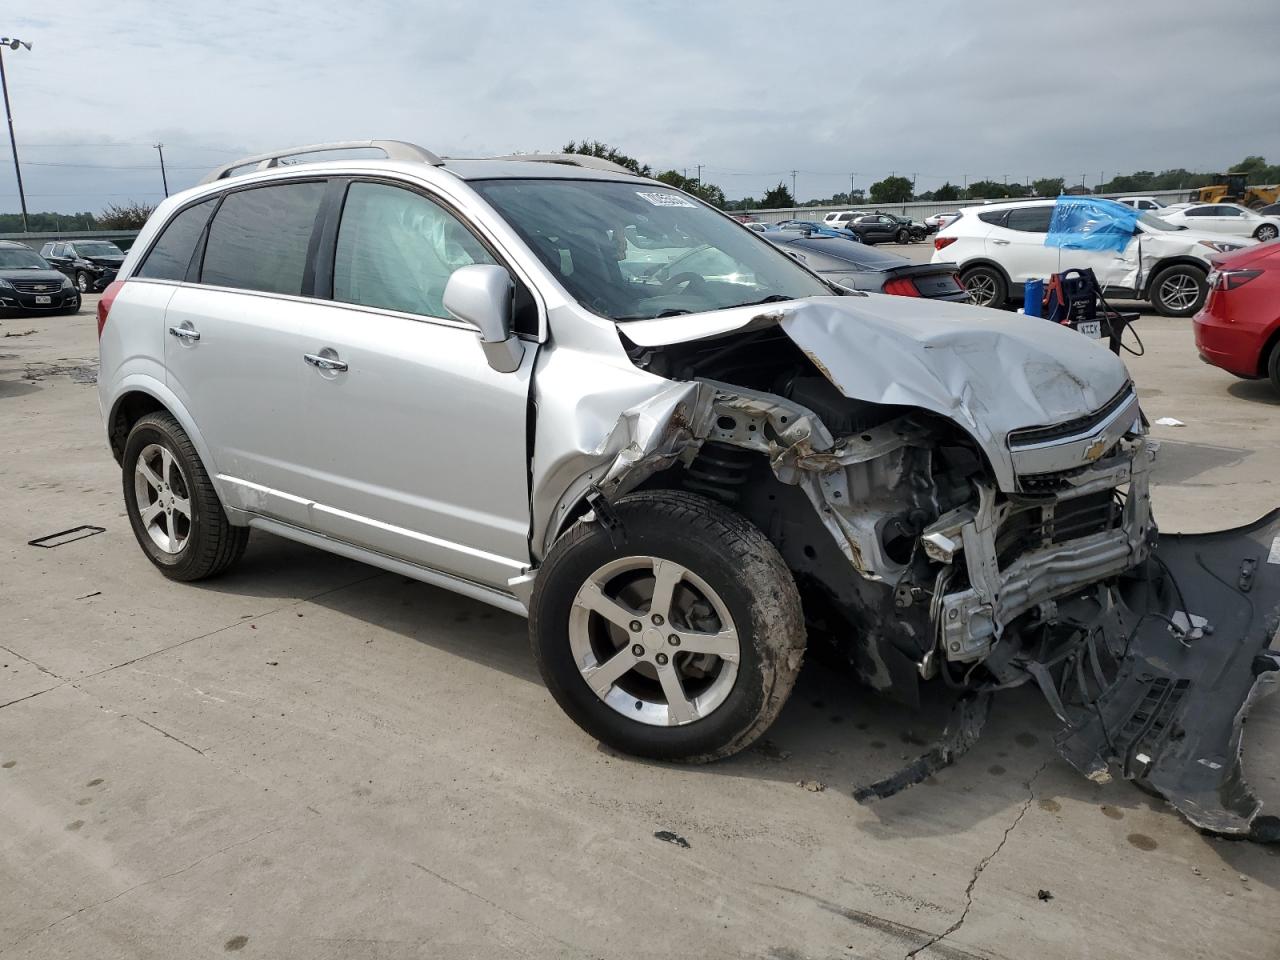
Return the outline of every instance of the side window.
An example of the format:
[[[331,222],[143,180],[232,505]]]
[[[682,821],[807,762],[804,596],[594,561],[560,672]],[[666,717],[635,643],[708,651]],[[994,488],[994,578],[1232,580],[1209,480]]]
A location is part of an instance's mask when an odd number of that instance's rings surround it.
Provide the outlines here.
[[[137,277],[180,281],[184,280],[197,244],[217,198],[212,198],[182,210],[168,222],[137,272]]]
[[[348,190],[337,238],[333,276],[333,298],[338,301],[390,309],[424,316],[451,319],[442,302],[445,286],[454,269],[471,264],[496,264],[496,260],[473,234],[445,209],[415,192],[384,184],[356,182]]]
[[[1244,211],[1240,208],[1232,206],[1222,206],[1218,208],[1219,211],[1218,216],[1239,218],[1244,216]]]
[[[989,211],[980,212],[978,216],[980,220],[993,225],[1004,226],[1009,211],[1005,209]]]
[[[302,293],[310,240],[326,185],[322,182],[304,182],[253,188],[232,193],[225,197],[210,226],[201,275],[201,283],[258,291],[297,295]]]
[[[1006,225],[1009,229],[1027,232],[1048,233],[1053,206],[1037,206],[1033,207],[1014,208],[1009,210]]]
[[[1185,216],[1190,217],[1198,217],[1215,216],[1216,207],[1206,206],[1201,207],[1194,207],[1190,208],[1185,211]]]

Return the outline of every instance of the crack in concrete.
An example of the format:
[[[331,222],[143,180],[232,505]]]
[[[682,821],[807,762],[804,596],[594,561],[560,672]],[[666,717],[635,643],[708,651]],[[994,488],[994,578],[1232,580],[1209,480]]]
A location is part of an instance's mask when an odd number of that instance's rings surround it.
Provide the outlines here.
[[[4,949],[11,950],[27,940],[45,933],[68,920],[73,918],[84,912],[106,905],[139,889],[180,875],[193,869],[203,863],[236,847],[251,843],[263,836],[285,828],[273,827],[262,831],[246,839],[233,842],[211,853],[201,857],[184,867],[158,877],[140,882],[104,899],[79,908],[40,929],[24,935]]]
[[[409,861],[411,865],[451,887],[475,899],[524,926],[536,932],[541,936],[581,955],[585,952],[579,947],[544,931],[531,921],[498,904],[479,893],[466,887],[446,876],[415,861]]]
[[[158,726],[143,719],[135,716],[134,719],[146,726],[160,733],[167,738],[172,740],[193,751],[203,757],[205,757],[204,752],[183,740],[169,733]]]
[[[36,661],[17,652],[5,646],[0,645],[0,649],[25,662],[36,668],[38,671],[56,679],[64,682],[68,679],[61,676],[46,668]]]
[[[973,892],[979,878],[986,868],[1002,851],[1014,829],[1020,824],[1035,798],[1034,783],[1052,761],[1047,758],[1025,782],[1028,795],[1021,805],[1017,815],[1005,830],[999,842],[993,851],[981,859],[974,869],[965,890],[966,903],[959,918],[941,933],[922,945],[911,950],[905,955],[904,960],[910,960],[929,948],[933,947],[962,927],[973,905]]]

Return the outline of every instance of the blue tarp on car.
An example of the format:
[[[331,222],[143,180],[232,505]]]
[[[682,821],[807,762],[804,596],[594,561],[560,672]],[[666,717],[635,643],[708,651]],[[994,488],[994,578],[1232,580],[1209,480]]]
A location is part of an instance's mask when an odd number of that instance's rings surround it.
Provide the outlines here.
[[[1051,217],[1045,246],[1068,249],[1123,251],[1133,237],[1140,211],[1112,200],[1087,196],[1064,196],[1057,198]]]

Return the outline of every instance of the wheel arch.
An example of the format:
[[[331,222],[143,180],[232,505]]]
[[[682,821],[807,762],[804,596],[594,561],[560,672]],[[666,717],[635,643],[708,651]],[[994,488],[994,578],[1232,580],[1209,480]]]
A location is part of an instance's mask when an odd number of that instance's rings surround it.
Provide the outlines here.
[[[999,263],[993,259],[985,257],[975,257],[961,264],[958,269],[958,273],[963,277],[965,272],[978,267],[987,267],[996,270],[1003,278],[1006,285],[1006,290],[1012,290],[1013,283],[1007,270]]]
[[[122,462],[125,443],[129,432],[139,419],[151,413],[166,412],[174,417],[189,437],[207,471],[217,484],[215,465],[203,435],[181,401],[163,384],[147,375],[133,375],[121,382],[112,400],[106,419],[108,439],[113,456],[118,464]]]

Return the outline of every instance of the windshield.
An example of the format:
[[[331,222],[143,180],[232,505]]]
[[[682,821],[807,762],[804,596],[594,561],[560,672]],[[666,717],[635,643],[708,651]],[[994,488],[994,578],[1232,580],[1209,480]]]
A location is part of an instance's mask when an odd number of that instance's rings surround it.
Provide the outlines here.
[[[82,256],[97,257],[124,257],[123,251],[113,243],[106,241],[76,241],[75,248],[78,254]]]
[[[473,182],[474,188],[498,211],[570,293],[586,308],[615,320],[638,320],[805,297],[833,295],[830,288],[760,237],[686,195],[664,187],[633,182],[533,179]]]
[[[1185,226],[1172,224],[1150,212],[1143,211],[1139,216],[1138,220],[1143,226],[1152,231],[1174,231],[1187,229]]]
[[[34,251],[11,248],[6,249],[0,249],[0,269],[49,269],[49,265],[39,256]]]

